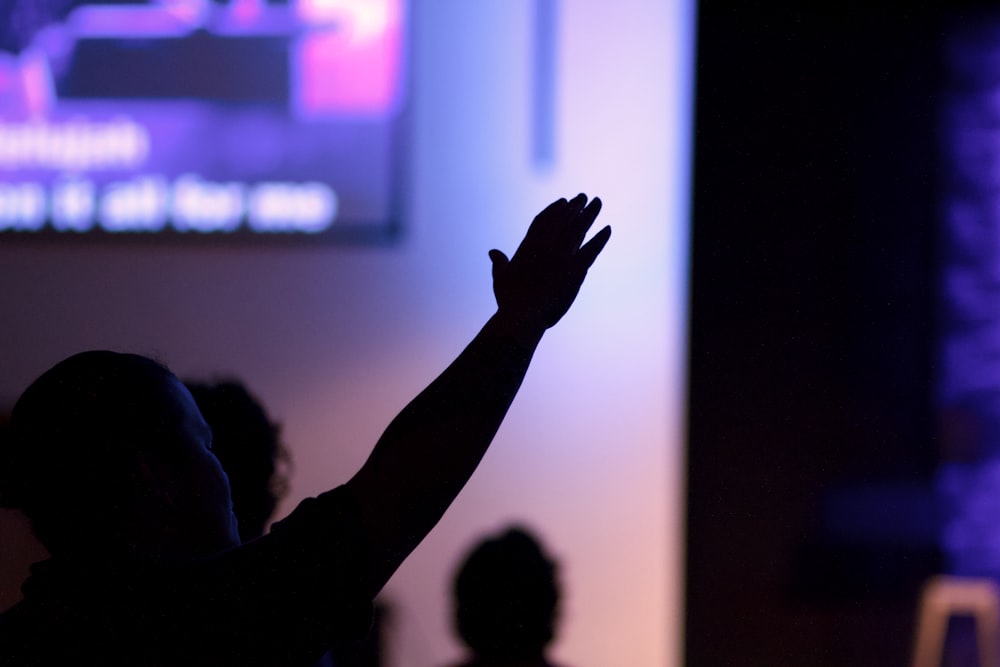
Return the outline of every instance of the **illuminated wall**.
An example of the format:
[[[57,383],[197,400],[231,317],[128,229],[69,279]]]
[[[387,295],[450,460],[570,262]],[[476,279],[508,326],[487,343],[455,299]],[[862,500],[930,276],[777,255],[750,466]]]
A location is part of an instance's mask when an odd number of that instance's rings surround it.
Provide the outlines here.
[[[411,136],[406,233],[396,246],[269,248],[7,244],[0,245],[1,401],[11,402],[29,381],[57,360],[82,348],[109,347],[155,354],[185,377],[231,372],[245,379],[282,422],[296,461],[292,492],[281,510],[350,476],[392,416],[456,354],[493,310],[487,252],[492,247],[512,250],[533,214],[552,199],[582,191],[605,199],[601,222],[613,225],[614,234],[571,313],[543,342],[527,381],[486,461],[442,522],[387,586],[385,595],[394,608],[391,648],[394,666],[431,667],[461,655],[447,622],[449,572],[477,535],[515,519],[534,527],[562,563],[567,600],[556,656],[569,664],[660,667],[680,660],[684,376],[690,92],[694,11],[688,2],[556,3],[548,56],[535,51],[539,5],[532,1],[416,2],[412,8]],[[535,67],[543,57],[552,57],[553,95],[539,100]]]

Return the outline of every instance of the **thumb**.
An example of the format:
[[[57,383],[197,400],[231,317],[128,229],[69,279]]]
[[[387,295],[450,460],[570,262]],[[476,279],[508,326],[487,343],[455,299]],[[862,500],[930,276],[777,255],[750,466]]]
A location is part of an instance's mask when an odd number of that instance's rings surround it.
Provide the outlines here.
[[[502,251],[495,249],[489,250],[489,256],[492,262],[492,273],[494,280],[506,269],[510,261]]]

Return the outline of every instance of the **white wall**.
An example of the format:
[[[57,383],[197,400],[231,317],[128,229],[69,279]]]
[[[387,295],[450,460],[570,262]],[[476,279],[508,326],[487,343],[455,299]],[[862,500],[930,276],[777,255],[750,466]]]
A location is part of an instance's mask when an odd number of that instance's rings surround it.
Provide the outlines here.
[[[245,379],[282,423],[297,465],[285,513],[296,501],[346,479],[361,463],[389,419],[456,354],[493,310],[487,252],[492,246],[512,251],[533,214],[552,199],[585,191],[606,201],[600,222],[613,225],[614,235],[570,314],[546,339],[492,451],[447,516],[386,587],[385,595],[395,606],[393,664],[399,667],[431,667],[461,655],[448,626],[449,573],[476,536],[516,519],[534,527],[562,562],[567,612],[555,655],[574,665],[660,667],[680,660],[683,472],[683,408],[689,134],[693,10],[683,1],[560,2],[557,158],[551,169],[537,169],[529,158],[531,0],[415,0],[413,7],[412,152],[406,237],[394,247],[290,248],[207,248],[16,244],[0,241],[0,403],[10,403],[33,378],[63,357],[85,348],[103,347],[155,354],[183,376],[233,372]]]

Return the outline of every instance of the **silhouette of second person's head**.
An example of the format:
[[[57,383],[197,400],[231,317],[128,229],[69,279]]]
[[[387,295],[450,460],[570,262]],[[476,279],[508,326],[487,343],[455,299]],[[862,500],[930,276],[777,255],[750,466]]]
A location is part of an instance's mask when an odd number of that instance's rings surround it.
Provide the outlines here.
[[[45,373],[25,391],[12,410],[9,436],[0,454],[0,505],[24,510],[36,534],[53,556],[96,561],[125,556],[155,559],[189,558],[212,554],[238,543],[227,478],[211,450],[211,433],[187,389],[166,367],[144,356],[94,350],[69,357]]]
[[[263,535],[280,499],[286,494],[288,485],[285,469],[290,463],[289,454],[281,442],[279,425],[271,420],[262,404],[240,381],[231,378],[210,383],[187,381],[186,384],[213,433],[213,451],[220,461],[229,478],[233,502],[241,539],[247,541]]]
[[[472,549],[457,572],[453,586],[454,619],[457,632],[475,656],[470,665],[545,665],[545,650],[554,638],[560,596],[556,563],[545,554],[537,539],[522,527],[510,527],[498,535],[486,538]]]

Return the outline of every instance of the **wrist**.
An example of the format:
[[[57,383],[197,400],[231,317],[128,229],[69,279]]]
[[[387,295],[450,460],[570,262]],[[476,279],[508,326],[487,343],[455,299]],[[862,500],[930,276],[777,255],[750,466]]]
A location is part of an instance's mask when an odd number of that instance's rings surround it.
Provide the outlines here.
[[[498,309],[489,322],[490,329],[495,335],[513,340],[528,351],[533,351],[544,334],[546,327],[532,323],[526,318],[516,316],[503,309]]]

